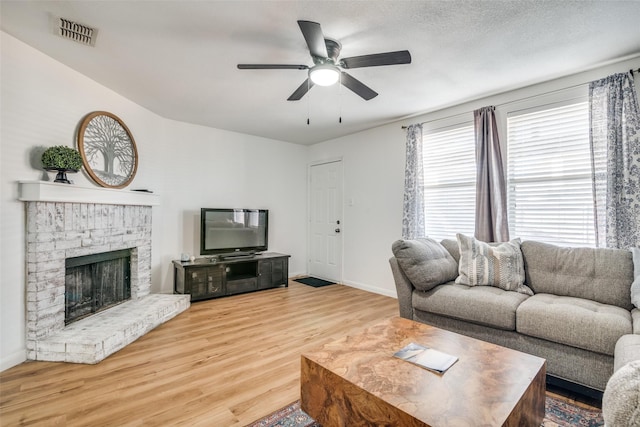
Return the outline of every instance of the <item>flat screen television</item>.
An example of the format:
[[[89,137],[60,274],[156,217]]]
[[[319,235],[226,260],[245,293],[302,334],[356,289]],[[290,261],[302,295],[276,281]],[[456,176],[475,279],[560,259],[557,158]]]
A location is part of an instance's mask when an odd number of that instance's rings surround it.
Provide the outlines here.
[[[217,255],[221,257],[246,256],[268,250],[268,210],[263,209],[201,208],[201,220],[200,251],[201,255]]]

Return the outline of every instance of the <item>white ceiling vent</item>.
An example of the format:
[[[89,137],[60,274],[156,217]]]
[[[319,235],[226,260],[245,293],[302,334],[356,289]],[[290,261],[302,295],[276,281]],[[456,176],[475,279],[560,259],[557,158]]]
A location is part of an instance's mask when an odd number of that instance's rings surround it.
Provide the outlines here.
[[[97,33],[97,29],[92,28],[82,24],[63,18],[58,18],[56,28],[56,33],[61,37],[72,40],[85,45],[94,46]]]

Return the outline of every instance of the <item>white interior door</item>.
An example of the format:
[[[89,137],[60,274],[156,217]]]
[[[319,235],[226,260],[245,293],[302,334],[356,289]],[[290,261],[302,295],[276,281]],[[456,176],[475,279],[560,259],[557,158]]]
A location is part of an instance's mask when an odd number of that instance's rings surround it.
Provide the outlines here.
[[[310,242],[309,275],[336,282],[341,282],[342,262],[342,165],[342,161],[333,161],[327,163],[312,165],[310,169],[310,213],[309,224]]]

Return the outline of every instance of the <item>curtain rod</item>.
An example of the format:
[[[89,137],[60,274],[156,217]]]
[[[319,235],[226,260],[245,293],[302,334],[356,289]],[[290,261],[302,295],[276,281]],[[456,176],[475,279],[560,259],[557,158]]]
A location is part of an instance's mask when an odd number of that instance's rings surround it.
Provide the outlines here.
[[[501,104],[493,105],[496,107],[504,106],[510,104],[527,100],[538,97],[573,89],[582,86],[589,84],[587,83],[583,83],[539,94],[533,95],[515,100],[506,102]],[[458,116],[466,115],[474,111],[468,111],[457,114],[436,119],[415,123],[416,124],[425,124],[431,122],[440,120],[447,119]],[[628,70],[632,75],[636,73],[640,74],[640,68]],[[406,129],[409,127],[405,125],[401,126],[402,129]]]

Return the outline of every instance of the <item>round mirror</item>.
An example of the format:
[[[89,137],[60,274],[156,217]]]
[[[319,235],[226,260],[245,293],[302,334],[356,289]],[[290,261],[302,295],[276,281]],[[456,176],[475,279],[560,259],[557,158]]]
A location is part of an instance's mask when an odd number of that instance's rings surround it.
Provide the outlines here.
[[[135,141],[126,125],[116,115],[102,111],[96,111],[87,115],[81,123],[78,135],[78,150],[82,157],[84,168],[93,180],[103,187],[118,188],[126,187],[133,179],[137,171],[138,157]]]

